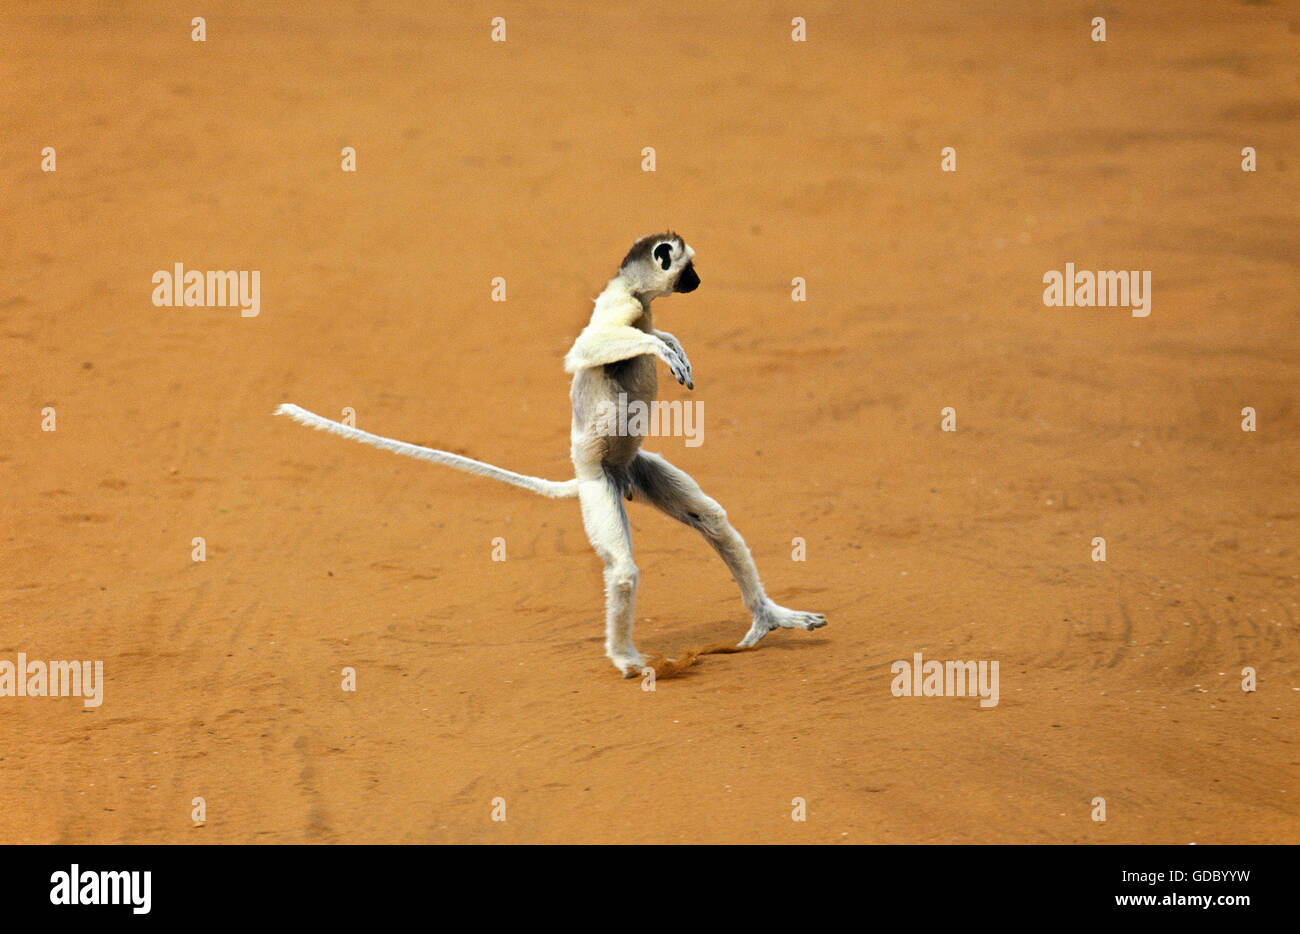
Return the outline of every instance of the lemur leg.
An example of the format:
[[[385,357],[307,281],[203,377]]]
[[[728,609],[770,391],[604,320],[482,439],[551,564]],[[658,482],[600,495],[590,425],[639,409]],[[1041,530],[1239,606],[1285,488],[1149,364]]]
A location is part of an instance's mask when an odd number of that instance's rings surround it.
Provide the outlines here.
[[[606,654],[627,678],[639,674],[644,666],[644,661],[633,644],[634,603],[639,574],[633,560],[629,522],[618,489],[597,467],[595,476],[579,476],[578,489],[583,522],[588,538],[604,565],[606,612]]]
[[[752,627],[738,645],[742,647],[753,646],[772,630],[778,628],[812,630],[826,625],[826,618],[820,614],[791,610],[777,605],[766,596],[751,555],[741,536],[731,525],[723,508],[704,493],[690,476],[657,455],[642,451],[629,467],[633,497],[639,496],[668,515],[700,531],[725,562],[740,588],[743,601],[753,616]]]

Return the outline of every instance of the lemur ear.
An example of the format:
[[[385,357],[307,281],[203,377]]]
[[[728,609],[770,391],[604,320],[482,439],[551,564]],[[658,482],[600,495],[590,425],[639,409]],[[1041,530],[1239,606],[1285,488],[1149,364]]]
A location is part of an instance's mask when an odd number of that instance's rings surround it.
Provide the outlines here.
[[[654,247],[653,255],[659,262],[663,270],[668,270],[671,265],[671,245],[666,242],[661,242]]]

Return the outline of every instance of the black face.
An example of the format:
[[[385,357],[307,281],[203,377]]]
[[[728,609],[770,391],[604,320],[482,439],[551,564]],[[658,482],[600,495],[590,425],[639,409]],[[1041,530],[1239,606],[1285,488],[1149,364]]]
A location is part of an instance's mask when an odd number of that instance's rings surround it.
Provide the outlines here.
[[[701,281],[693,266],[693,260],[684,267],[677,280],[674,291],[678,293],[689,293],[698,287]]]

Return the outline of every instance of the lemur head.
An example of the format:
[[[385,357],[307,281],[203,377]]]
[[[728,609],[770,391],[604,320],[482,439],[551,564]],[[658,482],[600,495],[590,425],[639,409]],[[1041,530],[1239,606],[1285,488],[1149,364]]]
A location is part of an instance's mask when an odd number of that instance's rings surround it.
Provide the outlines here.
[[[671,232],[640,238],[631,248],[620,266],[620,275],[627,280],[634,294],[646,301],[675,292],[691,292],[700,285],[700,279],[693,266],[694,251],[683,239]]]

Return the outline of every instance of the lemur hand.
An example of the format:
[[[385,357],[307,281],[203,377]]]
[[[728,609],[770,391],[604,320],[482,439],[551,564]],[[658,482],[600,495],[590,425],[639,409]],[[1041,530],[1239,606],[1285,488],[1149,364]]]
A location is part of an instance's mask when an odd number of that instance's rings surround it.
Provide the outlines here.
[[[677,381],[689,389],[693,389],[693,382],[691,365],[684,350],[677,338],[668,332],[656,331],[655,335],[663,342],[668,351],[664,359]]]

